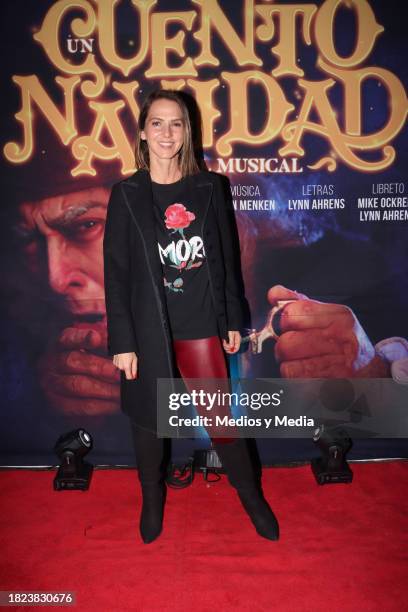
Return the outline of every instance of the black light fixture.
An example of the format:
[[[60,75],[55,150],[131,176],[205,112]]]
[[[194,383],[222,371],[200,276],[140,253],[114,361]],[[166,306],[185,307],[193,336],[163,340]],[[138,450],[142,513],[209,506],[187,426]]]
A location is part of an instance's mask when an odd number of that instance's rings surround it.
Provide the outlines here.
[[[193,464],[194,472],[202,472],[206,482],[216,482],[220,480],[219,473],[225,473],[225,470],[216,451],[211,442],[211,448],[195,450],[194,455]]]
[[[318,483],[322,485],[332,483],[351,483],[353,478],[353,473],[346,461],[346,455],[352,445],[352,441],[346,430],[336,427],[326,429],[323,423],[315,429],[313,436],[313,441],[322,453],[322,457],[313,458],[311,464],[312,470]]]
[[[84,456],[89,453],[92,448],[93,444],[91,435],[83,429],[76,429],[59,437],[54,447],[54,450],[60,459],[61,463],[54,481],[54,489],[58,491],[61,490],[88,490],[93,470],[93,465],[83,460]]]

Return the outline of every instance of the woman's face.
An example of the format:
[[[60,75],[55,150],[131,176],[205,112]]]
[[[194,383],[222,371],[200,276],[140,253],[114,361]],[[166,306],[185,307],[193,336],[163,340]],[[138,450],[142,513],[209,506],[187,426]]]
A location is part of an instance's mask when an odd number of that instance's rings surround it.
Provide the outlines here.
[[[165,99],[158,99],[152,103],[146,118],[144,130],[140,132],[142,140],[146,140],[148,146],[150,159],[155,158],[163,160],[174,158],[179,153],[184,141],[185,131],[185,127],[181,109],[177,102]]]

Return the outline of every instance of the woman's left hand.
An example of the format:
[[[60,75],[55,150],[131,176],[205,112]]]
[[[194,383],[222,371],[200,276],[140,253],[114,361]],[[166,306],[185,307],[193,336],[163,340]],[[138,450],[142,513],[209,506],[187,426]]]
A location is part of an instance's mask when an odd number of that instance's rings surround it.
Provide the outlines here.
[[[224,339],[223,342],[223,346],[225,351],[229,353],[235,353],[239,350],[241,342],[241,335],[239,331],[230,331],[229,329],[228,334],[229,340],[227,343]]]

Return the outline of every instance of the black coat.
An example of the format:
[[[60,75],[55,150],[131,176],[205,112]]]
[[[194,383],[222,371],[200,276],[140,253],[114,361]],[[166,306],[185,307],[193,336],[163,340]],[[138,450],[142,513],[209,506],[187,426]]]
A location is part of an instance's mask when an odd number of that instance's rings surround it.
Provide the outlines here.
[[[141,426],[156,431],[156,408],[157,378],[172,378],[178,374],[172,344],[170,324],[167,309],[163,275],[157,244],[150,175],[147,170],[138,170],[135,174],[113,186],[108,206],[103,246],[104,256],[105,294],[108,335],[108,353],[112,355],[134,351],[138,357],[138,377],[129,381],[121,370],[121,409]],[[242,330],[244,298],[240,261],[238,235],[229,188],[222,176],[202,171],[187,178],[204,212],[201,230],[207,261],[211,291],[220,337],[228,340],[228,330]]]

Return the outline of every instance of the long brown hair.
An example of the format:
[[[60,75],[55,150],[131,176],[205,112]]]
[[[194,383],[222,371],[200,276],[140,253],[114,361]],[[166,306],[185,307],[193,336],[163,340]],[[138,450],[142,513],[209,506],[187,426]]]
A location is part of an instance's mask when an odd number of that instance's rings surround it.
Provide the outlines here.
[[[199,167],[196,160],[194,150],[192,134],[192,129],[189,114],[186,104],[178,91],[166,89],[159,89],[150,93],[144,102],[140,112],[136,130],[135,163],[137,169],[145,169],[149,170],[150,166],[149,154],[147,142],[141,138],[141,133],[144,129],[147,116],[151,106],[156,100],[165,99],[173,101],[177,103],[181,111],[184,125],[184,141],[178,156],[179,165],[182,177],[199,172]]]

